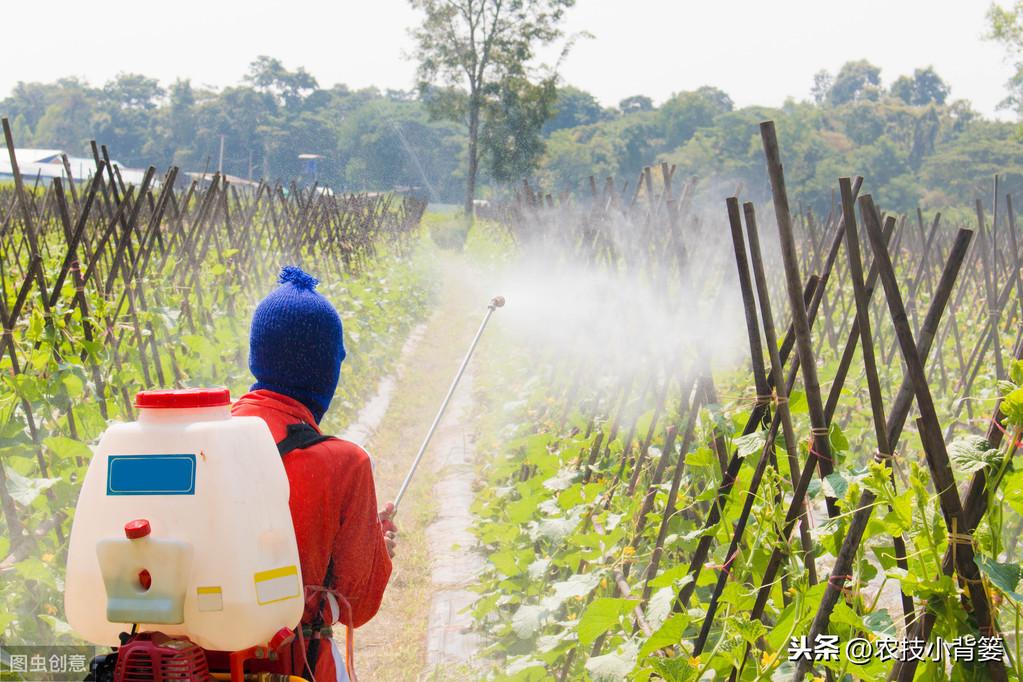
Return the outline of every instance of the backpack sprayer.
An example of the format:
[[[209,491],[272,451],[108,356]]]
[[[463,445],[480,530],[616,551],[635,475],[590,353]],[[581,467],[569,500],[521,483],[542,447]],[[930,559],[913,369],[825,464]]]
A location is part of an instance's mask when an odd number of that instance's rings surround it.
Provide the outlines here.
[[[273,660],[292,642],[305,605],[297,545],[288,502],[290,492],[280,450],[262,418],[232,416],[228,389],[141,391],[136,398],[138,421],[111,425],[100,439],[83,481],[70,536],[65,586],[65,612],[76,634],[95,644],[117,647],[115,652],[94,658],[88,679],[97,682],[210,682],[214,680],[284,682],[302,682],[300,677],[263,673],[251,675],[244,672],[246,660]],[[397,509],[493,312],[506,302],[499,296],[492,299],[487,312],[393,503]],[[205,650],[229,652],[230,673],[210,672]]]
[[[505,305],[505,297],[496,295],[492,300],[476,334],[472,341],[448,391],[412,463],[410,468],[393,501],[395,515],[399,505],[409,486],[414,475],[460,381],[469,362],[488,323],[495,310]]]

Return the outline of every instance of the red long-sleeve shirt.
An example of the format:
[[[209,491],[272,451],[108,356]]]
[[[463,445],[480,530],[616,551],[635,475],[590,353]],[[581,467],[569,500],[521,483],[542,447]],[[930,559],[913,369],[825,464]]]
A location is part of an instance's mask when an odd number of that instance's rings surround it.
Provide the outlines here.
[[[291,487],[290,506],[296,534],[304,585],[322,585],[330,557],[334,559],[334,581],[328,587],[340,593],[351,606],[351,620],[341,607],[340,621],[357,628],[373,617],[379,608],[392,569],[380,523],[370,460],[366,452],[356,444],[338,439],[333,439],[285,455],[283,461]],[[258,416],[268,424],[275,441],[281,441],[287,434],[287,425],[302,421],[319,430],[310,411],[298,401],[268,390],[257,390],[244,395],[231,408],[235,416]],[[315,614],[313,607],[307,607],[302,623],[310,623]]]

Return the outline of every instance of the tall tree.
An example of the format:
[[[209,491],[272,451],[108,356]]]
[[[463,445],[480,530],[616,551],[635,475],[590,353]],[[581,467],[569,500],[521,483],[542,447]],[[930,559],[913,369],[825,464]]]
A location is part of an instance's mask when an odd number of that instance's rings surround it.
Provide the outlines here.
[[[592,94],[581,89],[570,85],[556,87],[556,97],[553,108],[553,115],[545,122],[543,130],[544,134],[548,134],[556,130],[590,124],[611,118]]]
[[[289,71],[280,60],[262,55],[249,65],[249,71],[244,80],[253,86],[257,91],[271,94],[282,104],[289,107],[294,107],[301,103],[304,97],[318,88],[317,80],[303,68],[299,67],[296,71]]]
[[[814,74],[813,81],[813,85],[811,88],[811,94],[815,103],[819,105],[825,102],[834,82],[833,76],[826,70],[823,69]]]
[[[423,23],[411,32],[416,44],[414,56],[418,63],[418,76],[421,91],[434,86],[462,87],[466,94],[459,112],[468,129],[466,184],[464,209],[467,220],[472,220],[480,158],[480,134],[483,109],[488,89],[514,78],[524,78],[538,47],[552,43],[563,35],[560,24],[565,12],[576,0],[409,0],[412,7],[426,14]]]
[[[646,111],[651,111],[655,108],[651,98],[643,95],[632,95],[621,100],[618,105],[618,109],[624,114]]]
[[[552,77],[535,85],[524,79],[512,79],[496,88],[496,96],[488,99],[486,106],[486,125],[481,132],[481,146],[490,176],[498,182],[510,182],[518,180],[527,175],[536,167],[545,149],[545,143],[542,131],[545,122],[550,118],[558,94]]]
[[[849,61],[843,65],[836,76],[827,96],[828,102],[833,105],[838,105],[848,103],[860,99],[876,100],[880,86],[880,68],[865,60]]]
[[[923,69],[916,69],[913,76],[900,76],[892,85],[890,89],[892,95],[900,99],[907,104],[918,106],[924,106],[932,103],[939,104],[945,104],[950,88],[931,66]]]
[[[661,106],[659,111],[664,123],[664,137],[669,146],[673,148],[683,144],[693,136],[698,128],[711,125],[716,117],[733,109],[733,103],[730,97],[720,89],[709,86],[704,86],[696,90],[675,94]]]
[[[1000,43],[1007,48],[1011,56],[1016,59],[1014,74],[1007,83],[1009,94],[1000,104],[1001,108],[1014,108],[1023,119],[1023,0],[1016,0],[1011,7],[1006,8],[992,2],[987,15],[990,30],[987,37]]]

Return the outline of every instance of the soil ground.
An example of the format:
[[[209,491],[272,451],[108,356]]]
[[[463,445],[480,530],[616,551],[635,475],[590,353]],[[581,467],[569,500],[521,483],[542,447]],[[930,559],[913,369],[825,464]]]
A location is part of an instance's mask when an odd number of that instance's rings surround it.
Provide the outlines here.
[[[363,682],[433,679],[467,679],[465,667],[458,667],[460,657],[472,655],[475,640],[463,634],[459,616],[468,594],[461,591],[469,564],[468,505],[471,500],[471,407],[471,368],[438,430],[401,505],[396,521],[400,532],[393,573],[379,614],[355,633],[356,671]],[[395,495],[445,394],[484,311],[463,256],[440,253],[436,265],[441,278],[432,314],[415,333],[421,336],[406,345],[397,373],[381,383],[381,390],[391,398],[370,402],[359,421],[379,422],[375,429],[356,423],[350,433],[366,439],[364,445],[374,459],[377,494],[381,507]]]

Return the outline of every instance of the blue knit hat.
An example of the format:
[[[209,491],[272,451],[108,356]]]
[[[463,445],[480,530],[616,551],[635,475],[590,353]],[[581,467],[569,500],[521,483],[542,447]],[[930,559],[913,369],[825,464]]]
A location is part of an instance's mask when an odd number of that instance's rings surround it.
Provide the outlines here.
[[[337,386],[341,365],[345,357],[342,322],[336,310],[327,299],[315,291],[318,281],[298,267],[285,266],[279,277],[280,285],[259,303],[253,316],[250,334],[249,368],[256,380],[251,390],[265,389],[280,393],[303,403],[319,423],[329,406]]]

